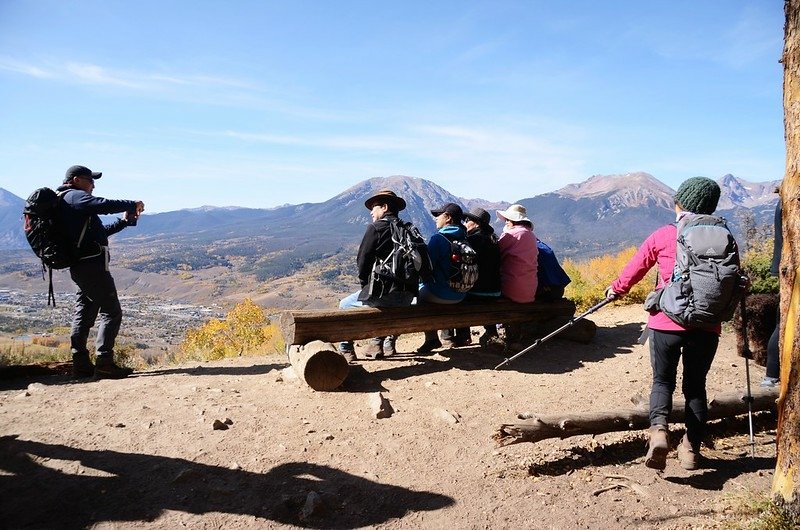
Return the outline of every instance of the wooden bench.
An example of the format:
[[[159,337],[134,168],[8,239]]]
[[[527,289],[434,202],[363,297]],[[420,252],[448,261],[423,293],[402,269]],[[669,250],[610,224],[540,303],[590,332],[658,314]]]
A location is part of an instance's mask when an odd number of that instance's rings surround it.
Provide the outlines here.
[[[343,310],[293,310],[282,312],[280,319],[280,326],[290,360],[299,377],[315,390],[334,390],[344,381],[349,370],[348,364],[332,344],[342,341],[437,330],[441,329],[480,326],[498,323],[534,326],[542,333],[547,333],[568,322],[575,315],[575,304],[565,298],[554,302],[517,303],[504,299],[488,301],[467,301],[450,305],[424,304],[394,308],[374,308],[368,307]],[[589,321],[585,321],[581,334],[582,340],[591,340],[595,329],[594,324]]]

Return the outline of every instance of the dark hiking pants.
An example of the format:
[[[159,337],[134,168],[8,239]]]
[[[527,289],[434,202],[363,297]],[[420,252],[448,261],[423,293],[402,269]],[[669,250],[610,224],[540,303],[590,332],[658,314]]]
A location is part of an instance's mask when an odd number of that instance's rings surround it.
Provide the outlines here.
[[[682,389],[686,404],[684,421],[689,442],[698,447],[702,438],[708,410],[706,388],[706,378],[715,355],[719,339],[717,333],[701,330],[671,331],[661,331],[650,329],[650,356],[653,375],[650,399],[650,425],[667,425],[667,419],[672,409],[672,396],[676,386],[678,364],[681,357],[683,366]]]
[[[87,342],[90,331],[99,315],[99,323],[95,345],[97,356],[103,358],[113,358],[114,344],[120,328],[122,317],[121,307],[113,278],[106,268],[105,257],[99,257],[82,260],[70,268],[70,276],[78,287],[71,331],[71,350],[73,354],[87,352]]]

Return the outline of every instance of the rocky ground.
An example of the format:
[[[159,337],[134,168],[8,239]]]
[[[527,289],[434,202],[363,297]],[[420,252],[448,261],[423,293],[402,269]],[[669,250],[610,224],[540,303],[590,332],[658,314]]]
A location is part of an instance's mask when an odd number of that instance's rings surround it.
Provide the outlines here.
[[[401,337],[398,356],[354,365],[342,389],[332,393],[315,392],[293,377],[283,356],[253,357],[154,369],[120,381],[75,382],[61,376],[0,382],[0,523],[3,528],[339,528],[714,528],[742,518],[739,509],[751,496],[769,492],[775,460],[774,416],[766,412],[756,417],[755,457],[751,457],[746,418],[712,424],[703,469],[691,472],[680,469],[672,451],[665,473],[658,473],[643,466],[644,431],[587,435],[497,447],[491,437],[503,423],[514,423],[519,413],[557,414],[631,408],[631,397],[648,394],[650,373],[647,348],[636,343],[645,317],[639,306],[603,308],[591,317],[600,327],[591,345],[552,339],[502,371],[492,370],[501,358],[476,346],[445,351],[428,358],[410,354],[422,341],[421,334]],[[725,333],[709,378],[709,395],[745,388],[744,360],[736,356],[733,334]],[[376,419],[369,399],[379,391],[395,409],[389,418]],[[751,364],[754,387],[761,381],[764,370]],[[673,444],[681,438],[681,424],[672,425]]]

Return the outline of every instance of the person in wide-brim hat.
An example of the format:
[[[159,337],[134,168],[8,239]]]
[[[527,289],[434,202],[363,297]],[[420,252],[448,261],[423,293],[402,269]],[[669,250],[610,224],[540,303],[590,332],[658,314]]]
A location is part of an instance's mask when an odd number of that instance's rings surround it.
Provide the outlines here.
[[[527,216],[527,211],[525,207],[519,204],[513,204],[505,210],[497,210],[496,212],[498,217],[503,221],[522,222],[527,222],[532,224],[532,222]]]
[[[404,210],[406,207],[406,201],[402,198],[396,195],[393,191],[386,189],[377,192],[366,200],[364,204],[368,210],[372,210],[375,204],[388,204],[395,213]]]

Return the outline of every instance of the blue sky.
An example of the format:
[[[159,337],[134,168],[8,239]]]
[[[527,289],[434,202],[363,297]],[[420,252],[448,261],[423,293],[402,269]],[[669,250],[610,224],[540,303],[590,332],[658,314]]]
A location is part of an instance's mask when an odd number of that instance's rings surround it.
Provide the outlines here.
[[[727,173],[752,181],[782,179],[785,165],[782,101],[783,2],[779,0],[634,2],[560,1],[234,1],[0,0],[0,186],[24,198],[35,186],[59,184],[66,168],[76,162],[104,172],[95,195],[144,200],[150,213],[206,205],[261,207],[323,201],[366,178],[401,174],[429,179],[461,197],[511,201],[555,190],[595,175],[647,171],[674,188],[686,177],[701,175],[718,178]]]

